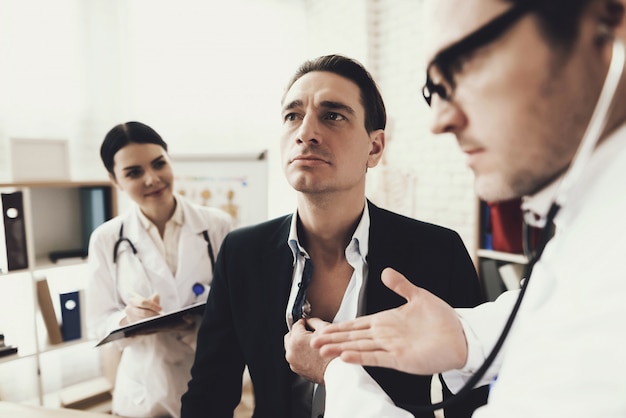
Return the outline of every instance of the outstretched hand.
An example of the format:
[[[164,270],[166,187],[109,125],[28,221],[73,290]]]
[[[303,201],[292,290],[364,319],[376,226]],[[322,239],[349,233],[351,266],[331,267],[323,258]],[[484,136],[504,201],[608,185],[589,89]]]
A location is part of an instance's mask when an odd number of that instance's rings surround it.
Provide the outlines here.
[[[410,373],[428,375],[463,367],[467,358],[467,344],[461,323],[454,309],[442,300],[425,290],[414,285],[401,274],[388,267],[382,273],[382,281],[390,289],[407,300],[406,304],[396,308],[344,322],[329,325],[318,331],[311,341],[312,346],[319,349],[323,356],[331,358],[338,356],[345,362],[371,366],[391,368]]]

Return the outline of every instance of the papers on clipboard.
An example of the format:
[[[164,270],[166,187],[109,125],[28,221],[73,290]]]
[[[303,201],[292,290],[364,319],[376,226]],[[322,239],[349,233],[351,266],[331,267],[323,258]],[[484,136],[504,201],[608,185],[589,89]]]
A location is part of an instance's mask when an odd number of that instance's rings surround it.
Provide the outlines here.
[[[206,302],[201,302],[167,313],[158,315],[141,320],[129,325],[118,328],[110,332],[106,337],[96,344],[97,347],[112,341],[140,334],[155,332],[162,330],[166,330],[182,321],[182,316],[190,314],[201,314],[203,313]]]

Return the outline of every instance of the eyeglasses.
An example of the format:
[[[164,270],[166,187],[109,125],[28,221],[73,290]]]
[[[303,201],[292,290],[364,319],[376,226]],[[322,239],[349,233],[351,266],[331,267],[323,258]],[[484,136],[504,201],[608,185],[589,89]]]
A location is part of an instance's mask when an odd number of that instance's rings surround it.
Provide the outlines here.
[[[478,49],[494,41],[511,27],[518,19],[531,10],[534,3],[533,0],[527,1],[519,1],[510,9],[455,43],[437,53],[427,68],[426,77],[426,82],[422,89],[422,93],[426,102],[430,107],[433,95],[437,94],[442,100],[450,101],[454,88],[453,75],[454,69],[462,59]],[[430,77],[430,72],[433,67],[439,71],[444,81],[444,84],[435,84]]]

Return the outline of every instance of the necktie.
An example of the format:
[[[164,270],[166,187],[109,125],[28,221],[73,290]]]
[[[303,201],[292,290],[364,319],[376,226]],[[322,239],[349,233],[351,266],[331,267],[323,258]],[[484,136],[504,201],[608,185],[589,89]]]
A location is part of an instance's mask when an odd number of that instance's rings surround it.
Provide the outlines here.
[[[292,314],[293,322],[297,322],[301,318],[305,317],[307,312],[305,312],[304,307],[306,299],[306,291],[311,281],[313,273],[313,265],[311,259],[305,256],[305,263],[302,275],[302,279],[299,285],[298,293],[297,293],[292,310]]]

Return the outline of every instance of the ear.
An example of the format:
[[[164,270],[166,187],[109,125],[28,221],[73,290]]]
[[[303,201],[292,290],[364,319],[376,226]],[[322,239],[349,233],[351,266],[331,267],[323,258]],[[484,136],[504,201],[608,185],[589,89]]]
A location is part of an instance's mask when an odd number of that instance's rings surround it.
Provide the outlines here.
[[[385,131],[381,129],[373,131],[370,135],[370,151],[369,153],[367,167],[370,168],[374,167],[378,164],[382,157],[385,146]]]
[[[113,174],[109,172],[108,174],[110,182],[113,184],[119,189],[117,190],[123,191],[122,187],[121,187],[116,178]]]

